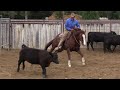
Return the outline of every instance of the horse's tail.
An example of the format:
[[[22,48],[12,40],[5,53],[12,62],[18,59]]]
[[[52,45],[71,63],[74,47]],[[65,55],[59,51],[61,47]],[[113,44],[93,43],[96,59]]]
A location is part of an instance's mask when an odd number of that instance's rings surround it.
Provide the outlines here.
[[[48,43],[47,43],[44,50],[48,50],[47,49],[53,42],[53,40],[52,40]]]

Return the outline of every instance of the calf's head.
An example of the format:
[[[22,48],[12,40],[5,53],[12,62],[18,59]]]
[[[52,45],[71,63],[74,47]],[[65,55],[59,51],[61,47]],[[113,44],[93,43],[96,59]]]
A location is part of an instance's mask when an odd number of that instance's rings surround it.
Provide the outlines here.
[[[49,52],[49,53],[52,57],[52,62],[57,63],[55,64],[59,64],[58,57],[57,53],[56,52],[54,53]]]
[[[116,35],[117,35],[114,31],[110,31],[111,34]]]

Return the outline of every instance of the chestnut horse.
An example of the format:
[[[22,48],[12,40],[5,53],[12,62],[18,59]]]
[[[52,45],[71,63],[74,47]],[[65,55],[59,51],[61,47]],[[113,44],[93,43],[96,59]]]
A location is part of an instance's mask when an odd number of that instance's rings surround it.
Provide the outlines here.
[[[82,64],[85,65],[85,60],[83,55],[80,50],[80,40],[82,43],[82,45],[86,45],[85,31],[84,31],[80,29],[76,29],[72,31],[71,30],[71,35],[69,36],[68,34],[69,38],[67,37],[63,43],[62,46],[62,48],[54,52],[60,52],[64,50],[68,51],[67,52],[68,58],[68,66],[71,67],[71,61],[70,63],[71,59],[71,55],[70,52],[75,51],[81,55],[82,59]],[[52,46],[52,48],[50,50],[51,53],[57,46],[60,40],[62,34],[63,33],[59,34],[52,40],[48,43],[46,44],[45,49],[46,51],[47,49],[51,44]]]

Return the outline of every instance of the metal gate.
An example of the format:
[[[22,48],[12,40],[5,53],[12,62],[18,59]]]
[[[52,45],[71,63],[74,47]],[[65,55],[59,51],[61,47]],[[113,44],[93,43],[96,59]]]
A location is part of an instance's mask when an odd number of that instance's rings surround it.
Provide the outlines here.
[[[5,48],[9,50],[10,44],[10,18],[0,18],[0,49]]]

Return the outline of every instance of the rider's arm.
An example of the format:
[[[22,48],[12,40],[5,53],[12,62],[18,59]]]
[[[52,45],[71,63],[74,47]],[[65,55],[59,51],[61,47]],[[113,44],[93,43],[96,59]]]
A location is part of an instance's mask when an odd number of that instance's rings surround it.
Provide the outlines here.
[[[76,24],[77,28],[80,28],[80,25],[78,21],[76,19]]]
[[[66,20],[65,27],[69,32],[70,30],[71,32],[72,28],[71,29],[68,23],[69,23],[69,20]]]

